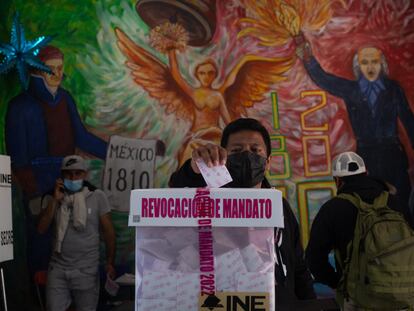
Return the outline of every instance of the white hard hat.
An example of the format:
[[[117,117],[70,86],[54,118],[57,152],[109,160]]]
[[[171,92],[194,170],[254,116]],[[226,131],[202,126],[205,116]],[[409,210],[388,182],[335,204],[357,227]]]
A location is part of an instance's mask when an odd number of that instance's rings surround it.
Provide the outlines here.
[[[357,154],[353,152],[344,152],[335,157],[333,161],[332,175],[335,177],[342,177],[355,175],[367,172],[366,171],[366,167],[364,162],[362,158]]]

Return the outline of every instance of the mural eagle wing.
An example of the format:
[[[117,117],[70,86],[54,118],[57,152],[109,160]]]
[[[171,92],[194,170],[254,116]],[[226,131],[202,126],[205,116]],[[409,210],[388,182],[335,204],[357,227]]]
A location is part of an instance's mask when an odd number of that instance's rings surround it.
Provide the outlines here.
[[[266,97],[267,93],[272,85],[278,82],[285,80],[286,78],[283,74],[291,68],[295,59],[291,57],[270,58],[253,55],[245,55],[232,70],[220,89],[221,92],[224,96],[226,104],[232,119],[239,118],[241,115],[246,114],[246,107],[251,107],[256,103],[263,101]]]
[[[133,80],[147,92],[151,97],[155,99],[166,108],[166,113],[169,114],[173,113],[179,118],[192,122],[194,117],[194,104],[192,98],[186,94],[174,78],[169,67],[164,64],[150,53],[135,43],[120,29],[116,27],[115,31],[118,46],[127,59],[126,64],[131,71]]]

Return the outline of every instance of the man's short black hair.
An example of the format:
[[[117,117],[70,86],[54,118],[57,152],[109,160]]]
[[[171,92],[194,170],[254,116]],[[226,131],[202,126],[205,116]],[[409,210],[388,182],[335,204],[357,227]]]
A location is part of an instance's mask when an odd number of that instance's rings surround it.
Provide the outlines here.
[[[267,130],[258,120],[251,118],[240,118],[230,123],[224,128],[221,140],[221,146],[225,148],[227,146],[229,137],[232,134],[245,130],[255,131],[260,133],[265,143],[267,151],[267,156],[270,156],[271,150],[271,143],[270,136]]]

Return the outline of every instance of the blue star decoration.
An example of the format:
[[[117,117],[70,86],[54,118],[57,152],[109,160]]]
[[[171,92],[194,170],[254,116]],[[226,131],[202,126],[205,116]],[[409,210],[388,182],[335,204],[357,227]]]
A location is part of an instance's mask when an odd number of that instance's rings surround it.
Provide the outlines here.
[[[14,67],[16,67],[20,81],[23,87],[27,89],[29,80],[28,71],[28,67],[32,67],[45,72],[52,74],[52,72],[37,56],[40,49],[44,47],[52,40],[52,36],[42,36],[30,41],[26,41],[24,30],[19,21],[19,15],[16,13],[13,19],[13,23],[11,31],[11,38],[10,43],[0,43],[0,54],[4,55],[3,59],[0,63],[0,74],[4,74]]]

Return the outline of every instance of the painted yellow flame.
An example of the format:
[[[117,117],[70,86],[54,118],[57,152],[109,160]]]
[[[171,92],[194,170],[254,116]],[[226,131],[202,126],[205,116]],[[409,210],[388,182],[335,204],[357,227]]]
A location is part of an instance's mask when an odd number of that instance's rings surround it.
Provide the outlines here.
[[[295,36],[299,35],[300,30],[301,26],[301,18],[296,10],[291,6],[285,3],[281,3],[279,7],[279,10],[276,11],[276,15],[278,20],[278,23],[284,27],[291,36]]]
[[[325,26],[332,16],[331,4],[338,1],[343,3],[343,0],[242,0],[249,17],[240,19],[239,23],[243,24],[243,29],[238,33],[238,37],[251,36],[257,38],[262,46],[276,46],[285,44],[293,37],[299,35],[301,31],[315,31],[319,30]]]

